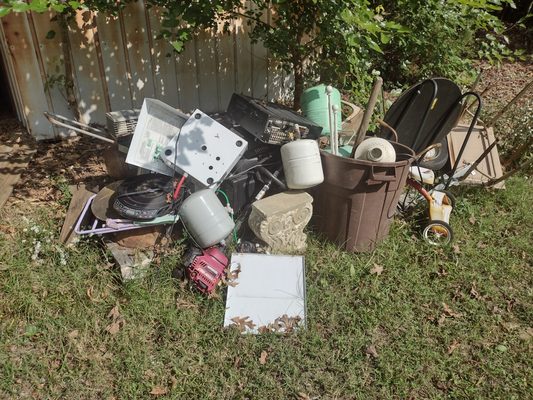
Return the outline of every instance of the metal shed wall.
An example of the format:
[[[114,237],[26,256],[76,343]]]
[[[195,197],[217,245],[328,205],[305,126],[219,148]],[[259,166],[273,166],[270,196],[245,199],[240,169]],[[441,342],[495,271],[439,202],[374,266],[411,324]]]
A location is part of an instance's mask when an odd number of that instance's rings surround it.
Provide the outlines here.
[[[140,107],[145,97],[157,98],[186,112],[199,108],[205,112],[224,111],[232,94],[236,92],[270,100],[289,98],[291,77],[278,71],[269,59],[267,50],[260,44],[251,44],[247,34],[248,27],[240,20],[233,24],[231,34],[207,32],[186,44],[184,51],[178,55],[166,41],[156,39],[161,25],[161,11],[156,9],[147,10],[143,1],[131,3],[116,17],[79,11],[69,28],[68,39],[74,72],[75,91],[82,122],[105,124],[105,112]],[[49,139],[64,133],[51,126],[43,115],[45,110],[71,118],[75,116],[67,102],[64,90],[58,86],[50,87],[49,82],[64,73],[64,64],[61,35],[57,34],[52,38],[46,38],[49,31],[60,32],[58,23],[51,20],[53,13],[11,13],[0,20],[0,49],[3,53],[11,89],[19,118],[36,139]]]

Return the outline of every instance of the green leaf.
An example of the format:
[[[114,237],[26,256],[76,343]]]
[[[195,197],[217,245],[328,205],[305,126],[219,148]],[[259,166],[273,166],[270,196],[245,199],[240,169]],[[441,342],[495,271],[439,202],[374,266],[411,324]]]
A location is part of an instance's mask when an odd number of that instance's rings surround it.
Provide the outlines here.
[[[367,42],[370,48],[379,53],[384,54],[382,50],[378,44],[376,42],[369,38],[367,38]]]
[[[24,12],[29,10],[31,5],[23,2],[14,2],[12,6],[12,10],[15,12]]]
[[[386,34],[382,32],[381,33],[380,35],[381,43],[386,44],[390,42],[390,36],[389,36]]]
[[[24,336],[28,336],[29,337],[33,336],[38,333],[39,330],[38,330],[37,326],[33,325],[27,325],[25,329]]]
[[[0,18],[7,15],[11,12],[11,8],[7,7],[2,7],[4,6],[0,7]]]
[[[53,30],[49,30],[46,35],[46,39],[54,39],[56,35],[56,32]]]
[[[176,51],[179,53],[182,51],[183,51],[184,46],[184,42],[179,40],[174,40],[176,41],[171,41],[170,43],[175,50]]]

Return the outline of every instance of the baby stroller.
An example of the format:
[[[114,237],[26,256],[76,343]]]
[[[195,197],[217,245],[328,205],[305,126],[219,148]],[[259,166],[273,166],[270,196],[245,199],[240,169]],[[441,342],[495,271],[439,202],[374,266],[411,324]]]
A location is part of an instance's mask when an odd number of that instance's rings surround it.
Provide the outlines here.
[[[462,93],[458,85],[446,78],[433,78],[424,81],[410,88],[395,101],[385,115],[379,136],[391,139],[394,132],[399,142],[413,149],[418,156],[410,169],[410,174],[407,181],[408,189],[403,195],[398,205],[399,211],[405,213],[422,199],[427,200],[429,218],[423,229],[423,238],[432,245],[448,245],[453,239],[453,231],[449,223],[450,216],[455,204],[455,198],[447,189],[468,175],[484,156],[470,165],[459,166],[459,162],[478,118],[482,105],[480,96],[473,92]],[[466,108],[465,104],[470,97],[474,98],[472,105],[477,105],[463,143],[454,164],[449,166],[448,144],[446,137],[457,124]]]

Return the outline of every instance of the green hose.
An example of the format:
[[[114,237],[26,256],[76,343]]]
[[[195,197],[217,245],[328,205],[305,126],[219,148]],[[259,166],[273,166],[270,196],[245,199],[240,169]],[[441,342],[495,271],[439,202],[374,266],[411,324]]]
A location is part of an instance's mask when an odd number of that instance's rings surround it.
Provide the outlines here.
[[[222,190],[221,189],[217,189],[216,191],[217,195],[218,193],[222,194],[226,201],[227,205],[227,206],[231,208],[231,206],[228,195]],[[235,242],[236,244],[238,239],[236,232],[234,227],[233,232],[233,238]],[[233,211],[231,214],[232,219],[235,225],[235,221]]]

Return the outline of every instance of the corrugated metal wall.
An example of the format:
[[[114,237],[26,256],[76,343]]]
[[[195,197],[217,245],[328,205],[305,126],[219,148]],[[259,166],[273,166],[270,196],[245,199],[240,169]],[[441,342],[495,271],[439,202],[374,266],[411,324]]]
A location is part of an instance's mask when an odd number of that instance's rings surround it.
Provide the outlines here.
[[[233,91],[271,100],[288,98],[292,79],[276,69],[268,58],[268,51],[260,44],[252,45],[247,35],[247,25],[237,20],[230,35],[207,32],[187,44],[183,52],[177,55],[166,41],[156,39],[161,25],[161,12],[156,9],[147,10],[143,2],[139,1],[130,4],[116,17],[80,11],[69,28],[68,39],[74,72],[75,91],[82,122],[105,124],[105,112],[124,109],[140,108],[145,97],[154,97],[186,112],[198,107],[205,112],[224,111]],[[57,22],[50,21],[54,14],[12,13],[1,19],[0,36],[0,49],[3,53],[9,80],[19,117],[34,136],[39,139],[52,138],[61,133],[50,125],[42,113],[47,110],[71,118],[75,115],[69,108],[64,88],[59,85],[50,88],[48,84],[65,73],[60,28]],[[52,38],[47,38],[47,33],[52,30],[58,33]]]

